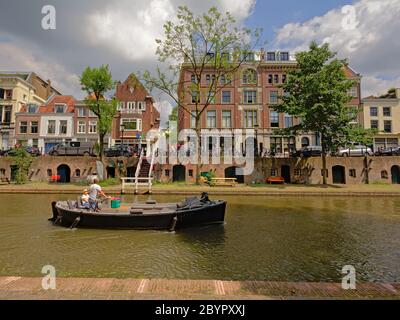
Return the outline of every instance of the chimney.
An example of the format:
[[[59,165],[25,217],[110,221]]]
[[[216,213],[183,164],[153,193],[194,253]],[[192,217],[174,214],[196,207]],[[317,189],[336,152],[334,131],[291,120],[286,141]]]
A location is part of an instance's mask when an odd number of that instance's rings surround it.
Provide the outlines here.
[[[46,96],[47,94],[46,100],[51,94],[51,81],[49,80],[47,80],[46,91]]]

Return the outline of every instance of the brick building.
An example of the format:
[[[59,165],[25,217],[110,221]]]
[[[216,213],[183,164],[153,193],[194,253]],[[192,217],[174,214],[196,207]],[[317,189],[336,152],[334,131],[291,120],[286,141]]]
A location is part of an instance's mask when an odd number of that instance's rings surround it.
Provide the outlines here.
[[[118,114],[114,119],[111,140],[112,138],[111,144],[114,145],[114,144],[118,145],[123,143],[132,146],[140,146],[146,144],[145,138],[147,133],[151,130],[158,130],[160,125],[160,114],[154,106],[154,101],[147,91],[134,74],[132,74],[123,82],[118,82],[116,88],[115,97],[120,101],[118,107]]]
[[[320,145],[318,134],[306,133],[296,136],[283,136],[275,134],[274,130],[290,127],[299,120],[287,114],[279,114],[272,109],[273,105],[278,103],[278,97],[283,94],[282,90],[277,86],[285,82],[287,73],[297,68],[297,63],[293,55],[288,52],[263,52],[250,54],[239,70],[227,81],[224,76],[219,85],[221,89],[217,94],[214,103],[207,107],[201,118],[201,127],[205,132],[209,129],[225,130],[242,129],[255,129],[256,137],[254,143],[258,145],[257,150],[265,152],[273,150],[276,155],[286,155],[291,150],[310,145]],[[361,76],[347,66],[345,70],[346,77],[357,81],[357,85],[352,88],[349,93],[353,98],[348,104],[354,114],[354,121],[359,122],[362,116],[360,96],[360,88]],[[190,85],[193,80],[193,75],[189,64],[182,64],[180,81],[185,85],[180,87],[179,97],[184,95],[184,102],[186,109],[195,110],[195,103],[189,89]],[[178,112],[178,126],[179,130],[195,127],[195,119],[181,108]],[[202,75],[201,84],[200,103],[206,99],[207,90],[214,76],[212,69],[206,69]]]

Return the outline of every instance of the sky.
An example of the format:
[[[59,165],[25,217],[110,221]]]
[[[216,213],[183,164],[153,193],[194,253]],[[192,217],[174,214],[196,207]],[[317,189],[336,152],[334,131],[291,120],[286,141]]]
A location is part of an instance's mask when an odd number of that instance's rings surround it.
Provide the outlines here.
[[[337,51],[340,58],[347,58],[352,68],[362,75],[362,97],[384,93],[391,87],[400,87],[400,18],[400,0],[288,0],[282,1],[270,0],[119,0],[2,0],[0,15],[0,70],[14,71],[34,71],[46,79],[51,79],[54,86],[65,94],[70,94],[78,98],[83,97],[78,78],[87,65],[94,67],[103,64],[108,64],[115,80],[125,80],[131,72],[154,70],[158,63],[155,53],[156,48],[155,39],[163,36],[163,24],[175,17],[178,5],[186,4],[194,13],[202,13],[215,4],[221,11],[229,11],[236,19],[240,25],[263,29],[263,37],[267,42],[265,50],[277,50],[281,49],[293,51],[305,50],[312,40],[316,40],[320,43],[328,42],[333,50]],[[56,10],[56,30],[42,30],[42,7],[46,5],[53,5]],[[159,93],[154,95],[164,120],[170,110],[169,101]]]

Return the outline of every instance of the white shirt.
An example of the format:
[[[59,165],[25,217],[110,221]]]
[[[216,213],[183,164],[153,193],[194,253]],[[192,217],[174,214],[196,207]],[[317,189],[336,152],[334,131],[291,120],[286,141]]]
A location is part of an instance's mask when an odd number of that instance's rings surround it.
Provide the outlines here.
[[[93,200],[96,200],[98,195],[98,192],[103,190],[102,189],[98,184],[93,184],[90,186],[89,193],[89,198]]]

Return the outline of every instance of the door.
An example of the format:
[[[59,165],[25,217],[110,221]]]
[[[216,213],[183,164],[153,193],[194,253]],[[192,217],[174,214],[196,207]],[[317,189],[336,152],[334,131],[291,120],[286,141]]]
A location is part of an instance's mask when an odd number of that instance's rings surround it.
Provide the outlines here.
[[[398,166],[393,166],[391,169],[392,184],[400,184],[400,167]]]
[[[282,165],[281,168],[281,175],[284,179],[286,184],[287,183],[291,183],[291,181],[290,166],[288,165]]]
[[[175,165],[173,168],[173,182],[182,182],[186,181],[186,170],[185,166],[181,165]]]
[[[341,166],[335,166],[332,168],[333,182],[335,184],[346,184],[345,173],[345,167]]]
[[[59,182],[64,183],[69,183],[70,181],[71,174],[71,170],[70,170],[69,166],[65,165],[60,165],[57,169],[57,175],[61,176]]]

